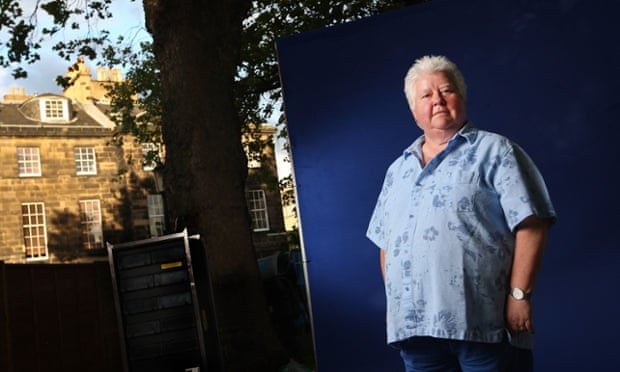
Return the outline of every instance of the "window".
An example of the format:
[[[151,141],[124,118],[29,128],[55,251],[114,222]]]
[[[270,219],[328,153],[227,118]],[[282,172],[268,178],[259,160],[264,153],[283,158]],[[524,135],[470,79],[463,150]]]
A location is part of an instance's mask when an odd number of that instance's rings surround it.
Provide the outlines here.
[[[261,168],[261,154],[254,151],[252,151],[256,149],[251,149],[251,146],[247,143],[246,142],[243,146],[246,154],[247,160],[247,167],[251,169]]]
[[[96,165],[96,161],[95,152],[94,148],[90,147],[76,147],[74,150],[75,162],[77,175],[93,175],[97,174]]]
[[[164,234],[165,220],[164,210],[163,199],[162,195],[156,194],[148,195],[147,196],[148,212],[150,233],[152,237],[162,236]]]
[[[252,227],[254,231],[265,231],[269,230],[269,222],[268,217],[266,200],[264,191],[259,189],[260,190],[250,190],[248,193],[248,205],[250,214],[252,221]]]
[[[141,143],[142,153],[142,157],[143,157],[142,161],[143,169],[147,171],[151,171],[151,170],[155,169],[156,165],[161,161],[162,155],[161,150],[161,146],[157,144],[153,143]]]
[[[26,259],[30,260],[48,259],[46,229],[45,212],[44,203],[24,203],[21,205],[22,213],[23,234]]]
[[[86,249],[92,249],[103,248],[102,220],[99,200],[79,200],[80,210],[80,218],[83,241],[83,247]]]
[[[23,147],[17,148],[18,168],[18,173],[20,177],[26,177],[41,176],[41,170],[40,161],[39,148],[35,147]]]
[[[68,107],[67,100],[63,99],[55,98],[50,98],[48,99],[41,99],[40,102],[41,113],[41,117],[43,121],[68,121]]]

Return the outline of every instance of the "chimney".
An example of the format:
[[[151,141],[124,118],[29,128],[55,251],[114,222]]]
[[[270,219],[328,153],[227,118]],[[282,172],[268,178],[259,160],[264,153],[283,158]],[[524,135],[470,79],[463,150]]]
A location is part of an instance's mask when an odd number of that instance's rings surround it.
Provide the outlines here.
[[[121,72],[119,68],[113,68],[109,70],[109,75],[110,81],[117,82],[121,82]]]
[[[32,95],[26,95],[26,93],[25,88],[21,87],[10,87],[9,92],[9,94],[5,94],[2,100],[6,103],[21,103],[33,97]]]
[[[90,68],[86,66],[84,57],[80,56],[74,64],[69,67],[66,74],[69,79],[69,85],[64,89],[63,94],[64,96],[82,103],[88,103],[92,100],[88,97],[92,96],[91,89],[92,81]]]
[[[98,81],[108,81],[109,78],[108,73],[108,69],[103,67],[97,67],[96,72]]]

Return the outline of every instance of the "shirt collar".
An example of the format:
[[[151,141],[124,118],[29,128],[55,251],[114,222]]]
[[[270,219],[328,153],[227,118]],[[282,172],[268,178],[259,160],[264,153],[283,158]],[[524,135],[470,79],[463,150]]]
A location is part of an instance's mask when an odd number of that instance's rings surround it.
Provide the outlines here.
[[[463,127],[459,130],[455,136],[459,136],[465,138],[470,144],[474,143],[476,139],[478,134],[478,130],[471,121],[467,121]]]
[[[473,144],[478,134],[478,130],[471,121],[467,121],[463,126],[454,136],[450,141],[451,142],[458,138],[462,138],[471,144]],[[419,157],[421,156],[421,146],[424,140],[424,135],[421,135],[408,147],[403,151],[403,155],[406,160],[410,155],[415,154]]]

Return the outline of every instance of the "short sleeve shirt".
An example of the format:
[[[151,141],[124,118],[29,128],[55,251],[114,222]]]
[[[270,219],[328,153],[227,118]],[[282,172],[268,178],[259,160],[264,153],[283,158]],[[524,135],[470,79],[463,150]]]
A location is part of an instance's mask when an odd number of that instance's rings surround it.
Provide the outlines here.
[[[505,336],[504,308],[507,295],[515,241],[514,229],[522,220],[531,215],[555,219],[555,212],[542,177],[532,160],[520,147],[503,136],[476,128],[468,122],[426,166],[422,166],[421,147],[425,139],[422,135],[389,166],[366,236],[385,252],[386,262],[385,286],[387,301],[387,342],[393,343],[415,336],[425,336],[482,342],[500,342]]]

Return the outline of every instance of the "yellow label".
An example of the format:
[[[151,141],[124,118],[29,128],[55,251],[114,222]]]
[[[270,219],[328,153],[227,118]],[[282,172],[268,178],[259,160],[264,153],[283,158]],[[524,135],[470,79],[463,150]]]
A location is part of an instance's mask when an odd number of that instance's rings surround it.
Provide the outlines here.
[[[173,268],[181,267],[182,266],[182,262],[180,261],[175,261],[177,262],[173,262],[165,263],[160,265],[161,270],[165,270]]]

